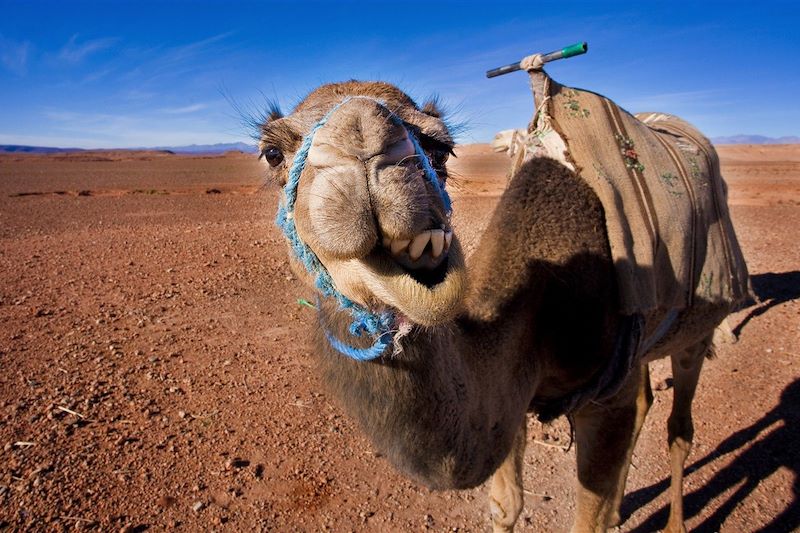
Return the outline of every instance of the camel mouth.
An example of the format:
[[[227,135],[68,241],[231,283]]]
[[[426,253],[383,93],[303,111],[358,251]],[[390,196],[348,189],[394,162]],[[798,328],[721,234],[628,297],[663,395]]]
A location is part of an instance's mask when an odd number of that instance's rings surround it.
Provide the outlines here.
[[[428,288],[432,288],[445,280],[448,272],[449,262],[448,257],[453,235],[452,231],[443,224],[438,228],[426,230],[416,235],[411,239],[392,239],[385,237],[381,238],[383,251],[389,258],[400,266],[404,273],[420,284]]]
[[[350,267],[341,273],[345,276],[353,275],[357,264],[365,268],[360,276],[368,295],[357,299],[369,306],[379,302],[407,317],[410,322],[426,326],[433,326],[451,319],[460,308],[466,289],[466,273],[461,249],[457,240],[450,231],[446,250],[443,244],[439,252],[438,238],[434,237],[432,245],[429,239],[424,248],[418,240],[417,247],[423,247],[422,252],[417,248],[410,250],[410,242],[402,250],[396,245],[392,254],[392,240],[385,245],[381,242],[365,257],[353,261]]]

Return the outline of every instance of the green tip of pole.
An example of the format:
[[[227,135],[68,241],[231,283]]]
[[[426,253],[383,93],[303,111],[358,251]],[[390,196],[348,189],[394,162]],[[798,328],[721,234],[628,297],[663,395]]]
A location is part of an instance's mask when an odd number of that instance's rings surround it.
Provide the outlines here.
[[[585,41],[581,43],[577,43],[562,49],[562,57],[567,58],[583,54],[588,51],[588,45]]]

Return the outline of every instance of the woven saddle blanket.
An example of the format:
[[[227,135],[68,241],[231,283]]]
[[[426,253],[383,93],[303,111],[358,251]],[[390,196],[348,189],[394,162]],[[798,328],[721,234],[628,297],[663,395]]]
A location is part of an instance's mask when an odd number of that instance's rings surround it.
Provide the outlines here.
[[[604,96],[558,84],[541,71],[531,76],[538,110],[527,133],[522,132],[524,148],[513,155],[515,168],[530,158],[545,156],[559,160],[578,174],[593,188],[604,206],[611,251],[618,275],[622,312],[627,315],[639,314],[647,316],[686,309],[699,299],[735,307],[749,296],[747,268],[731,222],[727,204],[727,187],[721,175],[718,157],[711,143],[690,124],[674,116],[661,113],[630,114]]]

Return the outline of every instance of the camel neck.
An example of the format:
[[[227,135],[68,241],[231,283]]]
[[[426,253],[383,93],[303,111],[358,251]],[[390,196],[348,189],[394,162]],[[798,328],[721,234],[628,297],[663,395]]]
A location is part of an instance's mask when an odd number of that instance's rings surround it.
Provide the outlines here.
[[[498,324],[482,324],[470,321],[457,321],[434,328],[416,328],[402,340],[403,353],[366,362],[356,362],[338,353],[325,341],[323,328],[319,328],[317,339],[323,377],[330,391],[370,437],[375,447],[400,469],[432,488],[465,488],[480,484],[496,469],[511,447],[516,430],[523,421],[533,386],[534,372],[519,361],[515,364],[500,358],[497,343],[519,343],[513,331],[498,339]],[[320,318],[324,325],[339,334],[346,334],[347,316],[340,316],[334,305],[323,305]]]

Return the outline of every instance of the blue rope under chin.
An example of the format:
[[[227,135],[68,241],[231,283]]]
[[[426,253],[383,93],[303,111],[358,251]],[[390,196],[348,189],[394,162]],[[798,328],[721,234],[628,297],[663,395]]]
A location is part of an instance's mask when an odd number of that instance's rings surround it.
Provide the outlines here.
[[[373,344],[366,348],[357,348],[338,339],[326,329],[325,334],[328,341],[333,348],[342,354],[358,361],[372,360],[381,356],[392,344],[393,336],[391,331],[395,322],[394,313],[388,310],[379,312],[371,311],[351,300],[337,290],[330,274],[313,251],[299,238],[294,221],[294,211],[299,180],[305,165],[314,136],[318,130],[326,124],[335,111],[354,98],[368,98],[366,97],[346,97],[317,122],[303,140],[292,162],[284,189],[284,198],[279,204],[276,220],[276,224],[283,232],[295,255],[314,278],[315,286],[324,297],[333,297],[338,303],[340,308],[348,311],[353,319],[348,329],[351,336],[360,337],[366,334],[373,338]],[[449,196],[441,184],[416,136],[406,128],[416,153],[420,158],[426,176],[442,199],[447,213],[452,209]],[[401,119],[391,112],[390,116],[393,123],[406,127]]]

